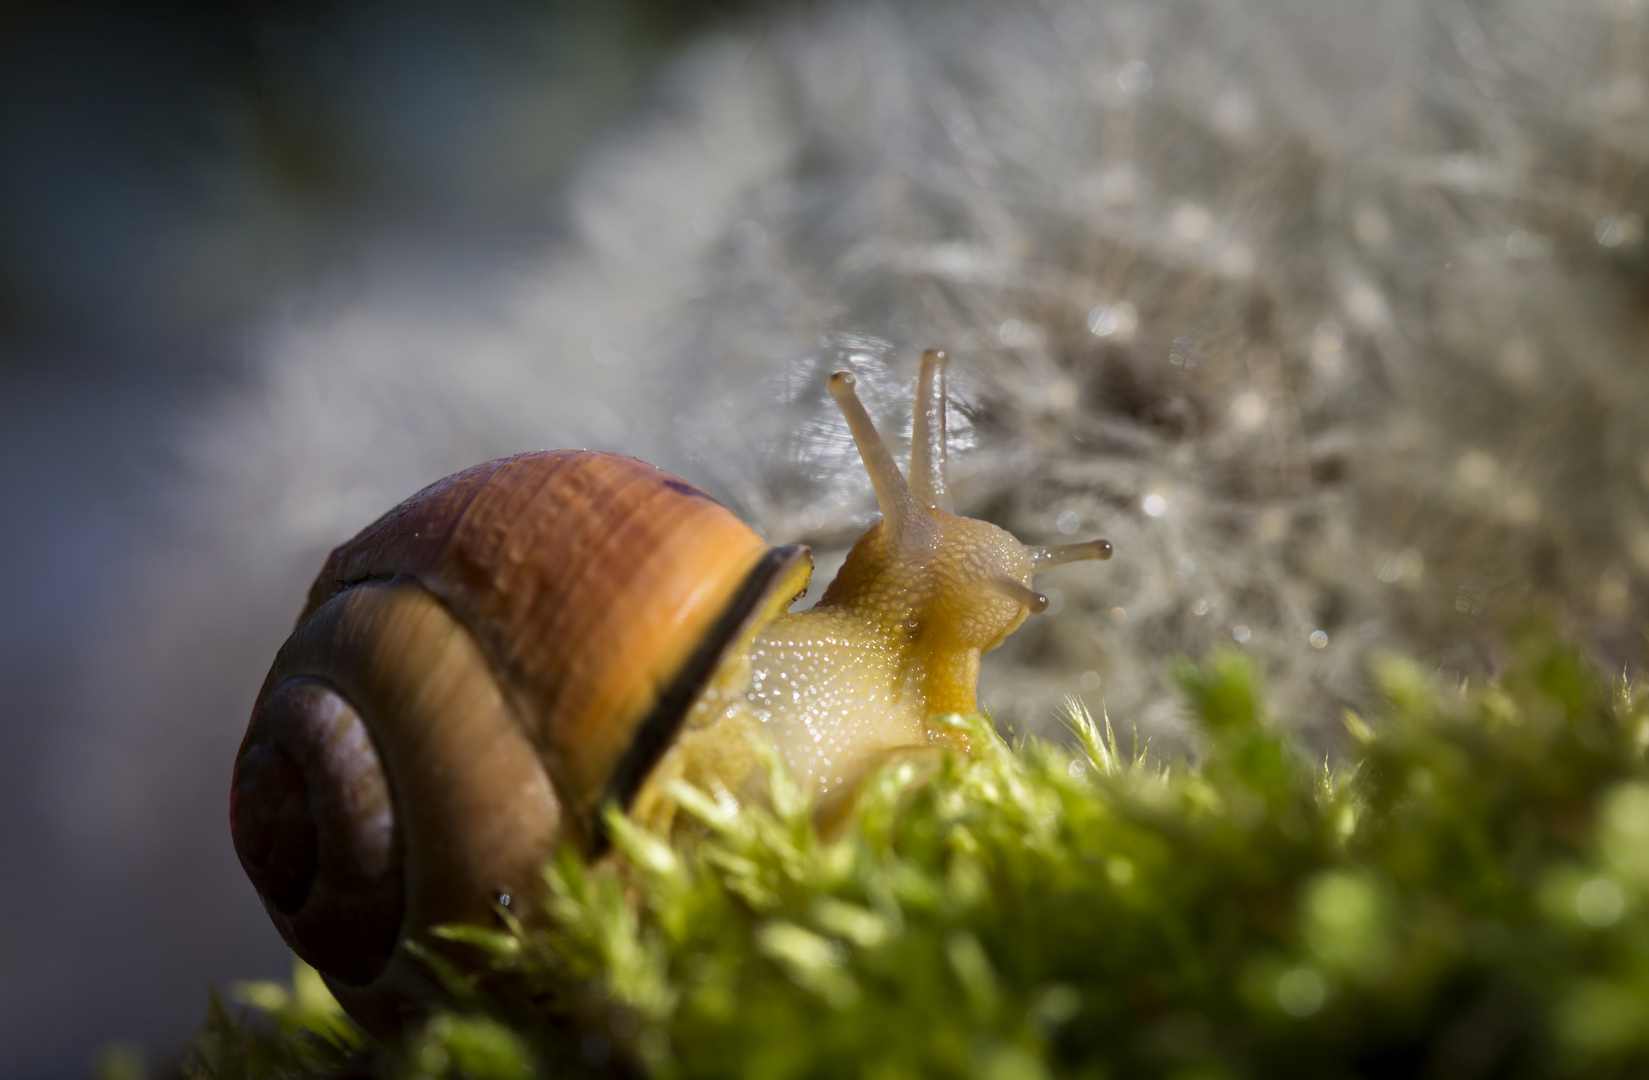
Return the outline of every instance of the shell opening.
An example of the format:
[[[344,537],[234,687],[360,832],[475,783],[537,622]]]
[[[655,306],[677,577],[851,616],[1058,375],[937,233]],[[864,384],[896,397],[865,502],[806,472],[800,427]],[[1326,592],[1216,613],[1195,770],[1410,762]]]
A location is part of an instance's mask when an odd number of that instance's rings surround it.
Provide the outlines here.
[[[691,710],[735,643],[743,643],[753,631],[754,624],[771,616],[775,588],[811,572],[811,552],[801,545],[791,545],[769,549],[747,575],[730,602],[671,681],[661,689],[652,711],[637,727],[629,747],[614,768],[604,801],[628,810]],[[589,822],[590,852],[597,855],[604,853],[610,842],[604,821],[599,814]]]

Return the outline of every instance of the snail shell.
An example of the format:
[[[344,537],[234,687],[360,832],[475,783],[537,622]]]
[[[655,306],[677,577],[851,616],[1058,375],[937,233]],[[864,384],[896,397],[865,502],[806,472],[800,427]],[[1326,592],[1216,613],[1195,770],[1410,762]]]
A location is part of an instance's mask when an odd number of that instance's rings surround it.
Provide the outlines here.
[[[392,962],[403,927],[486,920],[498,898],[530,895],[546,853],[565,832],[594,847],[597,805],[609,798],[626,805],[716,660],[773,585],[807,557],[800,549],[772,549],[705,493],[646,463],[606,453],[529,453],[471,468],[420,492],[331,555],[263,686],[236,765],[230,818],[237,852],[278,929],[298,954],[325,974],[346,1005],[367,1011],[393,986],[422,997],[414,964]]]
[[[573,842],[592,858],[603,851],[602,808],[633,806],[651,825],[668,825],[660,778],[678,777],[748,790],[750,733],[768,737],[802,780],[836,804],[885,753],[955,740],[926,722],[931,714],[975,710],[978,657],[1047,601],[1028,586],[1034,571],[1063,562],[1109,556],[1108,543],[1028,548],[994,526],[947,511],[941,353],[923,358],[909,485],[854,395],[850,374],[830,380],[871,475],[884,517],[863,536],[814,610],[783,612],[805,590],[812,563],[805,547],[772,548],[722,506],[689,483],[633,458],[581,451],[535,452],[477,466],[427,487],[331,554],[261,689],[232,777],[231,831],[240,860],[282,936],[369,1030],[389,1031],[438,991],[403,943],[440,924],[489,922],[498,905],[533,896],[544,859],[558,843]]]

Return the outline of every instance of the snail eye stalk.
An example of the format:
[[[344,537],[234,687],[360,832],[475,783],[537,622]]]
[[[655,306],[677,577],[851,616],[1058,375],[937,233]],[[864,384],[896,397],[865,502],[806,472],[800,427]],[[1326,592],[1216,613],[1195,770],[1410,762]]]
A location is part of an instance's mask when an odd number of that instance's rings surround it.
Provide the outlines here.
[[[1033,563],[1033,573],[1054,567],[1080,561],[1100,561],[1109,559],[1112,554],[1112,545],[1107,539],[1073,544],[1046,546],[1026,546]]]
[[[828,380],[828,389],[844,415],[871,480],[886,526],[897,535],[910,520],[916,508],[916,498],[901,471],[855,391],[856,379],[849,371],[837,371]]]
[[[948,360],[947,354],[939,350],[928,350],[923,354],[917,388],[911,449],[910,484],[915,497],[932,508],[953,513],[953,506],[948,487],[945,373]]]
[[[1001,577],[990,582],[990,587],[1003,596],[1029,609],[1032,614],[1042,614],[1047,610],[1050,601],[1047,596],[1011,578]]]

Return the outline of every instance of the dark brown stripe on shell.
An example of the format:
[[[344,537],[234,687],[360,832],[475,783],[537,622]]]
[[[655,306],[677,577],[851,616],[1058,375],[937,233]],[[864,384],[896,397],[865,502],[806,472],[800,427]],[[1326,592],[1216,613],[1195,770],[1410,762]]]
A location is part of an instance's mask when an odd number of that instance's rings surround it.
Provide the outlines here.
[[[611,803],[626,811],[672,741],[693,704],[701,696],[731,643],[739,636],[779,578],[807,554],[807,548],[797,545],[771,548],[745,578],[730,603],[661,694],[654,706],[637,728],[631,744],[614,767],[602,799],[589,825],[589,843],[592,857],[604,854],[610,842],[601,808]]]

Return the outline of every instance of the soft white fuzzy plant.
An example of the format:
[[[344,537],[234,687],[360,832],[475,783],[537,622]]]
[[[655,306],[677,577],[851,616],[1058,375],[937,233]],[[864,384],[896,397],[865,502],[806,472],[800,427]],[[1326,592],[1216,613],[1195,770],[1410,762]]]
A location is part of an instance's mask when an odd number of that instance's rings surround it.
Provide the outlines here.
[[[1058,700],[1076,692],[1158,737],[1175,731],[1163,660],[1231,639],[1263,658],[1285,712],[1329,717],[1358,696],[1369,648],[1413,648],[1470,672],[1493,667],[1496,613],[1535,600],[1576,616],[1615,663],[1641,657],[1630,621],[1649,561],[1649,438],[1639,422],[1649,313],[1642,219],[1649,208],[1645,11],[1625,1],[1586,9],[1534,4],[1182,3],[835,4],[700,43],[675,63],[647,108],[589,152],[568,198],[569,239],[478,281],[406,284],[352,299],[324,298],[265,335],[256,385],[205,410],[190,444],[199,471],[187,494],[199,543],[163,552],[250,584],[222,614],[180,618],[177,666],[219,620],[276,630],[323,551],[424,482],[478,459],[532,446],[591,445],[631,451],[704,482],[773,539],[837,548],[874,509],[821,385],[829,369],[852,366],[884,420],[903,414],[919,348],[943,345],[957,358],[951,419],[975,444],[955,458],[962,502],[1028,538],[1109,534],[1119,557],[1054,580],[1056,610],[1018,634],[988,671],[985,700],[1004,726],[1048,730]]]

